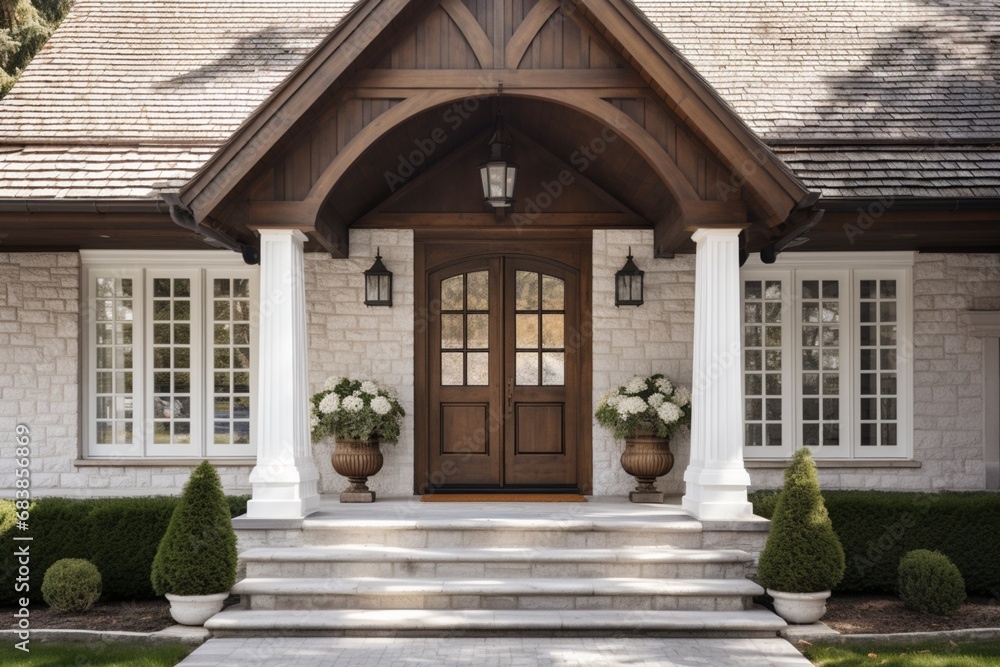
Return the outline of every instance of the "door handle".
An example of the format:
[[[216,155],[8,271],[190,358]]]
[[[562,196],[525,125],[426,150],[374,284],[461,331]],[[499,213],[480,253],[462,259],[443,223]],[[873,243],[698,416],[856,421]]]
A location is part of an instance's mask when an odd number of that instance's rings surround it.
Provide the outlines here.
[[[506,414],[513,414],[514,383],[514,378],[508,377],[506,381]]]

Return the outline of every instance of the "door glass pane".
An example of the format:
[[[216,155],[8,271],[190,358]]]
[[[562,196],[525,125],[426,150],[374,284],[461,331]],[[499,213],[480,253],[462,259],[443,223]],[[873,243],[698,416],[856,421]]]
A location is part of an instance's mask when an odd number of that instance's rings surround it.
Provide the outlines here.
[[[488,276],[488,271],[481,271],[468,274],[468,302],[467,306],[468,310],[488,310],[489,293]]]
[[[471,314],[467,316],[468,339],[466,344],[469,349],[489,349],[489,314]]]
[[[548,349],[557,348],[562,348],[564,340],[564,314],[542,314],[542,341],[543,347]]]
[[[537,386],[539,383],[539,360],[537,352],[518,352],[516,355],[516,384],[522,386]]]
[[[564,294],[565,288],[564,281],[552,276],[542,275],[542,306],[543,310],[564,310]]]
[[[547,386],[560,385],[564,385],[565,360],[563,352],[542,352],[542,384]]]
[[[539,339],[538,334],[538,316],[534,314],[516,314],[516,347],[521,349],[528,348],[537,348]]]
[[[484,386],[489,384],[489,352],[471,352],[467,354],[467,380],[466,384],[472,386]]]
[[[516,271],[516,310],[537,310],[539,306],[538,290],[539,274],[534,272],[522,271]]]
[[[450,352],[441,354],[441,384],[451,386],[464,384],[463,379],[463,353],[459,352],[455,353]]]
[[[459,314],[443,314],[441,317],[441,345],[442,349],[462,349],[464,346],[463,315]]]
[[[464,306],[464,274],[445,279],[441,284],[441,304],[442,310],[463,310]]]

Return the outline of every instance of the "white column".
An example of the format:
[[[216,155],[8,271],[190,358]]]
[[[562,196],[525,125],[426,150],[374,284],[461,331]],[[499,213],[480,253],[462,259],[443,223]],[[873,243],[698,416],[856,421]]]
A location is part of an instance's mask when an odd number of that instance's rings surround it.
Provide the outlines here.
[[[696,265],[691,444],[691,462],[684,475],[686,490],[682,503],[684,508],[702,520],[725,520],[744,519],[752,516],[752,507],[746,498],[750,479],[743,462],[741,327],[741,308],[739,266],[739,229],[699,229],[692,237],[697,245]]]
[[[319,509],[318,474],[312,456],[308,418],[307,351],[303,248],[306,237],[300,231],[283,229],[261,229],[261,247],[258,397],[256,411],[257,465],[251,473],[252,497],[247,506],[247,517],[253,519],[300,519]]]

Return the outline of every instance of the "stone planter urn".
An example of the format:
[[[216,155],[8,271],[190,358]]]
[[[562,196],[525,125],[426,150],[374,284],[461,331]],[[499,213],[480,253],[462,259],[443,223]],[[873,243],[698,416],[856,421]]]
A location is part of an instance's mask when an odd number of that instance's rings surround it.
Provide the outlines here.
[[[638,435],[625,439],[626,447],[621,457],[622,468],[637,479],[637,486],[629,495],[629,500],[634,503],[663,503],[665,495],[654,487],[655,479],[668,473],[673,468],[674,458],[669,448],[669,438],[662,438],[649,435]]]
[[[202,626],[210,618],[221,611],[229,592],[215,594],[182,596],[168,593],[164,595],[170,603],[170,614],[177,623],[190,626]]]
[[[343,440],[337,439],[332,457],[332,464],[335,471],[339,474],[349,479],[351,485],[340,496],[340,503],[367,503],[374,502],[376,494],[367,487],[367,479],[380,471],[383,465],[383,456],[379,448],[379,440]]]
[[[794,593],[778,591],[768,588],[767,592],[773,599],[775,611],[779,616],[789,623],[796,624],[809,624],[817,622],[826,612],[826,602],[831,594],[831,590],[809,593]]]

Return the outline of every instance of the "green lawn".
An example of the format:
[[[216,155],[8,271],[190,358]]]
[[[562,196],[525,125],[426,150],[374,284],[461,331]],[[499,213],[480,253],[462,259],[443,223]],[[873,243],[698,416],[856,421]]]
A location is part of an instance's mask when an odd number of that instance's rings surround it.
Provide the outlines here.
[[[193,647],[176,644],[164,644],[150,645],[110,643],[106,644],[66,643],[40,643],[34,640],[30,645],[30,652],[26,653],[15,648],[9,643],[0,646],[0,665],[24,667],[65,667],[79,665],[89,667],[172,667],[178,663],[192,651]]]
[[[804,652],[814,665],[825,667],[854,667],[858,666],[873,667],[877,666],[898,667],[1000,667],[1000,640],[993,641],[945,642],[928,642],[904,645],[860,645],[856,647],[808,646]]]

